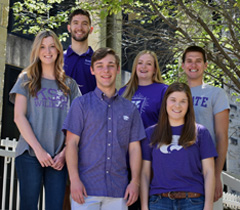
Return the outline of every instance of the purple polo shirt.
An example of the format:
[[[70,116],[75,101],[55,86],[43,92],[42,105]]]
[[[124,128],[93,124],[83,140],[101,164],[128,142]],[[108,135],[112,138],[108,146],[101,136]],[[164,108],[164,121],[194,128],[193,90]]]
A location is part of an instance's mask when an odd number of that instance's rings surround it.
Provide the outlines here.
[[[145,132],[142,121],[136,106],[116,93],[112,98],[107,98],[100,89],[96,88],[94,91],[77,98],[73,102],[67,117],[63,125],[63,131],[68,130],[76,135],[80,136],[78,158],[78,165],[80,178],[86,188],[87,194],[93,196],[119,197],[123,197],[128,183],[128,176],[126,160],[126,156],[130,142],[139,141],[145,138]]]
[[[92,48],[89,45],[87,52],[81,55],[79,55],[72,50],[71,46],[70,45],[66,51],[64,51],[64,67],[65,73],[76,81],[79,87],[82,94],[83,95],[89,92],[94,90],[96,86],[96,83],[95,76],[92,75],[90,71],[91,61],[91,59],[93,52]]]

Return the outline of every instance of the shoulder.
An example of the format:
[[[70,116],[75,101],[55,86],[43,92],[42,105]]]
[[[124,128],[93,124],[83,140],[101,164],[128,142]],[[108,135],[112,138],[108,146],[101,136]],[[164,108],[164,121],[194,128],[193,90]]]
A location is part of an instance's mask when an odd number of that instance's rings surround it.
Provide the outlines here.
[[[151,137],[151,136],[153,133],[157,125],[157,124],[150,126],[145,130],[146,132],[146,134],[148,138]]]
[[[126,88],[126,86],[123,86],[123,87],[119,89],[118,94],[121,95],[122,95]]]

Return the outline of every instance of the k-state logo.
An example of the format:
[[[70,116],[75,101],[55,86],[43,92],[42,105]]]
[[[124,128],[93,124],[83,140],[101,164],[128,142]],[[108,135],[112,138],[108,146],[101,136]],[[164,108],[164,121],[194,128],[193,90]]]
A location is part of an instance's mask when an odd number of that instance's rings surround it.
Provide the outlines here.
[[[160,147],[160,151],[165,154],[169,154],[174,150],[178,151],[182,149],[183,147],[180,145],[178,145],[178,141],[180,136],[178,135],[173,135],[172,138],[172,143],[169,145],[164,145]]]

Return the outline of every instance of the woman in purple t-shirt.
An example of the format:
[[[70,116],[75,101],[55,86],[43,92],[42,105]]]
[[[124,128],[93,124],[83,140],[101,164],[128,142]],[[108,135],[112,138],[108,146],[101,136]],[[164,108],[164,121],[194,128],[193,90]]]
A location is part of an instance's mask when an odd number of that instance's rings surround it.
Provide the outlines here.
[[[205,210],[213,208],[214,182],[214,158],[217,154],[209,133],[207,129],[201,125],[195,123],[195,119],[190,88],[185,83],[174,83],[168,87],[164,96],[159,118],[159,123],[147,129],[147,139],[142,142],[143,163],[141,181],[141,204],[142,210],[155,210],[159,209],[164,210],[178,209],[183,210]]]
[[[138,53],[138,54],[134,60],[132,68],[132,74],[130,79],[124,87],[119,90],[119,94],[133,102],[137,107],[140,113],[145,128],[146,128],[157,123],[160,109],[162,103],[162,99],[167,88],[167,85],[163,84],[163,79],[162,79],[160,70],[156,54],[151,51],[144,50]]]

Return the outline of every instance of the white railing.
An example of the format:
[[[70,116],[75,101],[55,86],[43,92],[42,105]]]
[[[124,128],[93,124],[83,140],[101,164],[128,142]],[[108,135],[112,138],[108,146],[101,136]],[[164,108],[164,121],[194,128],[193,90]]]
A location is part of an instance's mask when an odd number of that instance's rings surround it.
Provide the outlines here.
[[[19,210],[19,202],[20,204],[19,195],[19,185],[18,181],[16,182],[15,161],[15,150],[17,143],[16,139],[10,140],[8,138],[1,140],[1,147],[4,147],[4,149],[0,149],[0,156],[4,157],[3,177],[2,198],[1,210],[5,210],[9,209],[10,210],[15,210],[13,209]],[[43,189],[42,204],[42,209],[45,209],[45,198],[44,191]],[[10,184],[8,181],[9,173],[10,175]],[[9,192],[8,196],[7,192]],[[39,201],[39,205],[40,207],[40,203]]]

